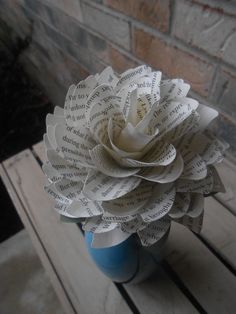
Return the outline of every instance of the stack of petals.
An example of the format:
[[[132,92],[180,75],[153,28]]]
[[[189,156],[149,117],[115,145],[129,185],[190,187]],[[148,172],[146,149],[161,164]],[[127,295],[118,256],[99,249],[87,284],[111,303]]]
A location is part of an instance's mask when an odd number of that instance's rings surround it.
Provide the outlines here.
[[[187,96],[190,86],[181,79],[161,80],[161,72],[153,71],[150,67],[143,65],[133,69],[130,69],[119,76],[114,73],[111,67],[106,68],[100,75],[91,76],[75,85],[71,85],[66,96],[64,109],[55,106],[54,114],[48,114],[46,120],[47,132],[44,136],[47,159],[42,168],[50,183],[44,188],[56,202],[55,208],[64,221],[82,222],[83,230],[93,232],[93,247],[107,247],[119,244],[133,234],[137,233],[143,246],[150,246],[162,238],[169,230],[172,220],[181,223],[195,232],[200,232],[202,224],[204,207],[204,196],[225,190],[214,165],[222,161],[224,152],[228,148],[227,144],[205,129],[213,119],[217,117],[218,112]]]

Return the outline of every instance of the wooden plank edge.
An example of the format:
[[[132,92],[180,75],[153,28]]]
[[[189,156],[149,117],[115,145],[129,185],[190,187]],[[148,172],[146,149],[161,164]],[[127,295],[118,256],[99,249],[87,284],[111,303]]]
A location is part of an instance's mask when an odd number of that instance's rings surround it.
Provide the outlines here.
[[[174,292],[186,306],[187,308],[187,312],[190,311],[193,313],[195,313],[196,308],[200,308],[200,306],[196,300],[193,303],[194,297],[189,298],[189,295],[191,295],[190,291],[186,293],[186,292],[187,291],[182,289],[182,285],[180,285],[174,280],[172,275],[170,275],[162,265],[159,265],[160,272],[161,276],[166,278],[166,280],[169,284],[172,289],[171,289],[173,294]],[[141,306],[137,307],[137,297],[135,297],[135,294],[131,286],[126,284],[116,284],[117,287],[119,291],[123,296],[127,303],[134,312],[140,311],[140,313],[146,313],[142,311]],[[39,142],[33,146],[33,153],[38,157],[41,162],[45,162],[44,146],[43,142]],[[146,283],[143,283],[145,284],[139,287],[144,287],[144,294],[146,290],[145,287]]]
[[[29,235],[33,245],[46,271],[54,289],[63,308],[66,313],[71,314],[76,314],[76,312],[71,301],[68,296],[56,271],[52,264],[44,247],[32,223],[30,218],[27,213],[27,212],[24,208],[24,206],[20,200],[3,165],[0,163],[0,175],[5,186],[16,209]]]
[[[218,249],[216,243],[212,242],[213,241],[208,241],[206,235],[202,235],[204,236],[200,236],[200,240],[198,241],[202,242],[207,249],[211,251],[221,262],[225,261],[225,257],[227,259],[224,255],[224,253],[222,257],[222,252]],[[226,209],[227,211],[227,207],[231,212],[231,209],[228,202],[225,202],[225,199],[221,200],[223,199],[219,196],[217,195],[214,197],[215,201],[216,201],[223,205]],[[234,204],[235,204],[235,202],[233,198],[230,198],[231,205]],[[230,270],[226,263],[224,265]],[[229,195],[226,195],[226,200],[228,196]],[[215,251],[211,250],[212,247]],[[38,145],[43,145],[39,143]],[[226,166],[222,167],[225,168]],[[225,184],[227,184],[226,181]],[[223,257],[223,261],[222,259]],[[224,181],[224,178],[223,179]]]
[[[236,278],[222,262],[211,252],[207,246],[182,225],[175,223],[173,223],[167,245],[167,250],[166,261],[188,289],[206,312],[213,313],[225,313],[236,306],[236,300],[234,294],[236,287]]]
[[[232,213],[236,216],[236,187],[235,182],[236,170],[236,166],[233,162],[226,158],[225,158],[223,162],[217,165],[217,167],[216,167],[225,186],[226,192],[224,193],[218,193],[213,197],[216,199]]]
[[[203,223],[203,227],[201,232],[198,236],[203,242],[222,263],[236,276],[236,217],[223,205],[214,198],[210,197],[206,199],[205,212]]]
[[[29,149],[27,149],[12,157],[5,161],[4,161],[3,165],[14,186],[19,197],[25,207],[26,212],[31,218],[33,226],[37,223],[39,217],[38,214],[31,211],[36,203],[32,203],[32,197],[27,198],[28,193],[31,188],[29,181],[31,181],[33,172],[40,177],[40,186],[43,186],[43,182],[45,178],[39,165],[38,161]],[[102,274],[98,275],[99,271],[95,265],[91,268],[91,272],[95,274],[99,280],[96,284],[97,288],[101,288],[102,294],[104,298],[96,305],[99,309],[104,307],[104,303],[110,305],[115,314],[115,312],[119,311],[118,306],[123,313],[131,314],[129,305],[119,292],[114,284]],[[78,276],[75,276],[76,278],[72,286],[68,277],[69,273],[63,271],[63,273],[60,272],[60,267],[65,265],[57,264],[58,260],[63,260],[63,256],[56,260],[54,260],[50,250],[50,244],[48,249],[47,240],[43,235],[45,234],[40,234],[40,238],[41,238],[49,257],[61,278],[67,275],[66,282],[63,279],[63,285],[64,285],[72,303],[73,303],[76,313],[82,311],[80,301],[78,296],[79,292],[78,286],[74,291],[76,280],[78,280]],[[79,236],[79,241],[75,243],[77,248],[78,243],[82,241],[84,247],[84,240],[81,232],[78,227],[74,225],[73,229],[75,234]],[[43,190],[39,189],[35,195],[33,188],[32,192],[35,198],[36,196],[43,192],[44,208],[47,207],[46,200],[50,200]],[[70,227],[67,223],[62,225],[66,226],[64,231],[69,232],[69,236],[71,236]],[[55,211],[54,222],[59,218]],[[84,313],[88,313],[84,302],[83,304],[84,308]],[[102,286],[99,286],[99,281],[101,279]],[[108,296],[106,295],[107,287],[109,292]],[[98,294],[101,300],[101,293],[99,292]],[[94,311],[97,313],[103,313],[100,311]],[[25,167],[25,172],[21,169]],[[82,286],[85,278],[81,282]],[[87,281],[91,283],[91,278]],[[28,175],[26,171],[30,171]],[[68,265],[68,257],[66,260]],[[51,207],[52,204],[47,204]],[[71,266],[70,262],[68,266]],[[94,302],[90,303],[94,305]]]
[[[46,159],[45,149],[43,141],[37,143],[32,146],[32,150],[36,157],[40,159],[42,163],[44,163]]]

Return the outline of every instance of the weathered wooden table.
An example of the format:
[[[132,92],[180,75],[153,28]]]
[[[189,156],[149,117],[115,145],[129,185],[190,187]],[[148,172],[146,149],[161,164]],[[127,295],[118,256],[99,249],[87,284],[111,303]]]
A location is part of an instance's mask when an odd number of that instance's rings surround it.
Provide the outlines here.
[[[134,313],[150,314],[155,313],[223,313],[236,313],[236,208],[235,203],[236,187],[234,183],[236,172],[234,166],[227,161],[218,168],[227,187],[227,193],[218,195],[214,198],[206,198],[205,218],[202,232],[199,237],[182,226],[173,223],[168,241],[165,260],[153,277],[139,285],[127,285],[115,284],[106,278],[99,271],[90,259],[86,251],[82,233],[76,224],[60,222],[59,216],[53,209],[53,203],[43,189],[45,178],[41,170],[40,162],[44,161],[44,151],[43,144],[39,142],[32,150],[28,149],[3,162],[0,166],[0,173],[5,185],[26,228],[59,297],[66,313],[109,314],[119,313],[123,314]]]

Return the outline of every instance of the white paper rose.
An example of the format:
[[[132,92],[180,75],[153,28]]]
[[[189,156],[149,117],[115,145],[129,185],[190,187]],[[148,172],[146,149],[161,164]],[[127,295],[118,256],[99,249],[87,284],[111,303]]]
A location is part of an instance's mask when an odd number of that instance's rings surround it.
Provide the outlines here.
[[[70,86],[66,97],[64,110],[56,106],[54,114],[48,114],[46,121],[47,133],[44,137],[48,161],[43,165],[43,169],[50,183],[45,189],[57,202],[55,209],[68,220],[82,221],[84,230],[93,232],[93,247],[105,247],[115,245],[125,240],[133,233],[137,232],[143,245],[151,245],[163,237],[170,227],[171,219],[185,225],[195,232],[200,232],[204,207],[204,195],[223,190],[223,186],[213,165],[222,161],[224,152],[228,145],[205,130],[208,125],[218,114],[214,109],[200,104],[194,99],[187,97],[190,86],[181,79],[161,80],[161,72],[152,71],[150,67],[144,65],[127,71],[117,77],[109,66],[99,75],[91,76],[77,85]]]

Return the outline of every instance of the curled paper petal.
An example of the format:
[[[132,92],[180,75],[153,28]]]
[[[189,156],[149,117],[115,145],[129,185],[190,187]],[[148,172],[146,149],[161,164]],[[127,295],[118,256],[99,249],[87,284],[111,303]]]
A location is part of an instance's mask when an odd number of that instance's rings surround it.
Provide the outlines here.
[[[85,108],[85,113],[87,121],[89,122],[90,112],[91,108],[95,105],[101,102],[107,98],[109,99],[109,97],[114,96],[114,92],[112,87],[110,85],[106,84],[103,84],[98,86],[92,91],[87,100]]]
[[[46,119],[46,125],[49,126],[55,126],[57,124],[63,124],[64,122],[64,116],[58,116],[54,114],[47,114]]]
[[[45,150],[52,150],[53,148],[49,141],[48,137],[49,136],[45,133],[43,137],[43,139]]]
[[[66,204],[60,202],[56,203],[55,208],[56,211],[61,215],[70,218],[75,218],[84,219],[90,217],[98,216],[102,214],[102,210],[98,204],[87,200],[86,198],[82,197],[80,199],[76,201],[72,201],[72,203]]]
[[[118,227],[118,224],[114,222],[109,222],[102,220],[102,218],[101,216],[97,216],[86,220],[82,228],[83,228],[84,231],[96,233],[102,233],[110,231]]]
[[[187,149],[183,149],[181,152],[181,155],[184,161],[184,170],[181,175],[181,178],[185,179],[198,180],[204,179],[207,175],[207,166],[203,159],[198,155]]]
[[[176,193],[175,199],[172,207],[168,214],[171,218],[180,218],[184,216],[187,212],[189,208],[190,204],[191,196],[190,198],[190,193]]]
[[[128,152],[116,146],[116,140],[118,137],[120,133],[121,128],[118,126],[116,124],[112,119],[109,119],[108,128],[108,137],[111,148],[110,148],[105,145],[104,147],[115,160],[118,161],[123,157],[138,158],[142,156],[142,152],[128,151]]]
[[[91,107],[89,119],[90,126],[90,130],[96,140],[102,144],[107,142],[108,138],[107,130],[108,126],[109,119],[112,118],[115,120],[118,125],[122,127],[124,125],[124,121],[123,116],[120,110],[115,106],[111,103],[108,105],[105,101],[97,103],[95,106]]]
[[[136,102],[136,113],[135,126],[142,120],[149,111],[152,103],[152,100],[150,99],[150,95],[146,94],[148,95],[143,95],[138,98]]]
[[[163,80],[161,72],[154,71],[144,64],[116,76],[111,66],[104,69],[102,73],[91,76],[75,85],[71,85],[66,96],[64,109],[56,107],[53,114],[48,114],[46,120],[47,132],[44,136],[47,159],[43,166],[43,170],[50,183],[44,188],[56,202],[55,210],[61,215],[61,220],[65,222],[81,222],[85,231],[93,232],[93,247],[108,247],[124,242],[132,233],[137,233],[144,246],[153,245],[169,232],[171,221],[180,222],[196,232],[200,231],[202,223],[204,204],[204,197],[220,191],[224,191],[224,187],[214,166],[221,162],[228,145],[207,130],[207,126],[218,114],[216,110],[200,104],[195,100],[187,96],[190,86],[180,79]]]
[[[63,203],[58,200],[58,202],[56,203],[54,208],[56,212],[60,214],[62,216],[70,218],[75,218],[75,216],[71,215],[67,212],[67,208],[68,208],[70,203],[68,204]]]
[[[120,109],[122,112],[125,118],[126,119],[127,119],[130,109],[131,103],[131,99],[130,99],[132,92],[138,87],[135,84],[131,86],[129,86],[121,90],[117,93],[117,95],[120,99]]]
[[[138,104],[139,100],[138,99],[137,88],[136,88],[131,92],[129,101],[130,103],[128,115],[126,121],[132,125],[133,126],[135,126],[137,124],[138,120]]]
[[[151,94],[152,88],[152,79],[148,76],[143,76],[135,81],[135,83],[137,86],[137,96],[139,97],[146,94]]]
[[[210,170],[212,174],[213,178],[213,185],[212,192],[214,193],[219,192],[223,192],[223,193],[225,192],[225,188],[216,169],[214,166],[210,166]]]
[[[64,109],[58,106],[55,106],[54,109],[54,114],[60,116],[64,116]]]
[[[195,100],[190,98],[186,98],[182,100],[174,100],[170,102],[161,104],[153,113],[153,117],[151,121],[150,122],[150,127],[154,128],[159,130],[158,137],[159,138],[160,138],[168,132],[175,128],[176,127],[191,115],[192,112],[197,109],[199,103]]]
[[[157,72],[153,72],[150,74],[151,82],[151,91],[150,95],[151,99],[151,104],[152,104],[160,100],[160,85],[162,73],[159,71],[155,71]]]
[[[86,106],[88,97],[97,84],[97,80],[93,77],[91,76],[86,79],[86,80],[82,81],[78,84],[74,90],[72,98],[69,109],[72,122],[71,122],[73,126],[78,126],[83,125],[86,123],[85,114]]]
[[[187,94],[190,88],[190,85],[183,82],[183,80],[179,79],[173,79],[171,80],[164,80],[161,82],[160,89],[162,98],[162,102],[165,102],[171,99],[175,99],[177,97],[185,97]]]
[[[198,132],[198,133],[191,134],[193,135],[187,137],[183,143],[185,146],[194,151],[200,155],[207,165],[214,164],[221,162],[223,159],[223,154],[228,147],[229,147],[228,144],[218,139],[209,132],[206,135]]]
[[[115,142],[116,146],[121,149],[128,152],[138,152],[142,150],[153,138],[156,135],[148,135],[140,133],[139,131],[132,126],[132,124],[128,123],[126,127],[122,130],[118,138]]]
[[[69,127],[64,125],[56,125],[55,131],[55,135],[57,144],[65,158],[69,161],[75,165],[86,166],[90,167],[94,165],[92,161],[89,153],[89,149],[92,149],[96,144],[91,135],[89,131],[86,127],[82,127],[78,130],[74,129],[73,127]]]
[[[175,198],[175,189],[173,185],[169,184],[159,184],[154,188],[153,195],[148,203],[146,204],[145,208],[140,214],[144,222],[151,222],[160,219],[168,213],[173,205]]]
[[[127,85],[128,85],[134,81],[135,81],[141,77],[150,73],[151,72],[151,68],[145,65],[143,65],[136,68],[128,70],[122,74],[118,82],[117,81],[116,90],[117,92],[122,88]]]
[[[46,154],[49,161],[52,167],[56,170],[59,175],[72,181],[84,181],[87,175],[87,171],[86,168],[78,168],[70,164],[64,159],[57,154],[54,150],[47,150]]]
[[[163,140],[173,142],[178,140],[179,138],[180,140],[180,144],[182,141],[182,137],[189,132],[193,130],[198,128],[198,123],[200,118],[199,114],[195,111],[192,111],[188,118],[187,118],[183,121],[177,126],[170,131],[165,135]]]
[[[42,169],[44,173],[47,177],[50,182],[55,182],[62,179],[64,177],[60,175],[59,175],[57,171],[53,168],[49,162],[47,160],[47,162],[43,164]]]
[[[158,241],[169,231],[170,227],[170,219],[167,217],[165,217],[161,219],[148,224],[146,228],[141,230],[137,232],[143,246],[148,246],[152,245]]]
[[[122,231],[130,233],[135,233],[144,229],[147,227],[147,223],[146,223],[142,220],[140,216],[137,216],[137,217],[132,220],[131,220],[127,222],[123,222],[121,225],[121,227]]]
[[[130,214],[130,213],[127,215],[119,215],[119,216],[111,214],[111,213],[105,211],[102,216],[103,220],[110,222],[111,221],[120,223],[124,222],[128,222],[128,221],[132,220],[137,217],[137,214]]]
[[[183,170],[184,165],[183,160],[180,154],[177,154],[177,156],[175,160],[169,165],[165,167],[149,167],[142,170],[137,174],[137,176],[150,181],[160,183],[167,183],[172,182],[179,178]]]
[[[176,151],[175,147],[171,144],[161,142],[157,145],[146,154],[143,156],[141,160],[137,160],[128,158],[122,160],[124,165],[131,167],[151,167],[162,166],[166,166],[173,162],[176,156]]]
[[[121,178],[117,178],[109,177],[98,171],[94,170],[89,170],[87,178],[85,182],[83,192],[89,199],[93,200],[102,201],[106,201],[118,198],[128,193],[136,188],[140,183],[142,179],[135,177]]]
[[[203,217],[203,212],[197,217],[193,217],[195,218],[186,215],[180,218],[174,220],[174,221],[179,223],[187,227],[191,230],[196,233],[200,233],[201,229],[202,229]]]
[[[143,208],[151,196],[153,192],[153,184],[147,181],[142,181],[138,187],[123,196],[118,198],[111,201],[109,201],[103,202],[103,208],[108,212],[112,214],[117,216],[132,215],[138,212],[142,208]]]
[[[118,164],[117,164],[115,160],[110,156],[102,145],[97,145],[90,151],[90,155],[95,166],[97,168],[103,173],[109,176],[118,178],[127,177],[131,176],[135,174],[139,171],[139,169],[131,168],[132,169],[122,167]]]
[[[176,189],[177,187],[177,192],[182,192],[201,193],[207,195],[211,193],[221,192],[225,192],[225,190],[217,171],[213,166],[212,166],[208,168],[208,174],[206,178],[201,180],[195,181],[180,179],[177,182]]]
[[[199,130],[203,130],[218,116],[218,112],[212,108],[209,107],[202,104],[199,104],[197,111],[199,113],[200,117],[199,126]]]
[[[102,84],[112,84],[110,85],[115,86],[117,84],[118,80],[118,78],[111,67],[108,67],[104,69],[100,75],[99,74],[98,81],[99,85]]]
[[[55,134],[55,126],[49,125],[47,127],[47,138],[49,143],[49,147],[50,146],[55,150],[57,150],[57,144]]]
[[[101,206],[98,202],[94,202],[89,200],[81,194],[81,197],[71,203],[66,209],[66,213],[70,215],[71,216],[78,218],[85,218],[98,216],[102,215],[103,211],[102,207]]]
[[[198,193],[195,193],[191,195],[191,202],[190,207],[187,213],[187,216],[194,218],[196,218],[200,216],[203,213],[204,209],[204,197],[203,195]]]
[[[49,196],[55,200],[64,204],[70,204],[71,202],[68,198],[61,194],[59,192],[56,188],[55,185],[55,183],[51,183],[50,185],[44,187],[45,191],[49,194]]]
[[[81,192],[83,187],[83,183],[80,181],[77,182],[68,180],[69,179],[63,179],[61,180],[56,182],[55,185],[56,190],[62,195],[66,197],[67,199],[71,200],[75,200],[79,198],[80,198],[80,192]]]
[[[208,194],[212,192],[213,188],[214,180],[212,171],[209,171],[207,177],[201,180],[195,181],[184,179],[179,179],[176,186],[177,192],[186,192],[197,193]]]
[[[161,148],[156,145],[156,147],[152,149],[144,156],[142,160],[146,160],[147,163],[151,163],[151,160],[154,160],[154,156],[156,156],[155,158],[155,162],[153,161],[155,164],[154,166],[166,166],[172,163],[176,157],[176,151],[175,147],[171,144],[161,142],[159,143],[163,146]],[[157,150],[158,147],[158,152]]]
[[[71,101],[73,96],[73,94],[75,90],[76,86],[74,84],[70,86],[67,93],[65,100],[64,111],[64,115],[66,122],[69,125],[67,126],[72,126],[74,125],[73,120],[71,115],[70,106]]]

